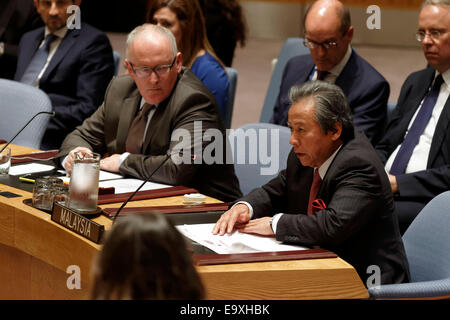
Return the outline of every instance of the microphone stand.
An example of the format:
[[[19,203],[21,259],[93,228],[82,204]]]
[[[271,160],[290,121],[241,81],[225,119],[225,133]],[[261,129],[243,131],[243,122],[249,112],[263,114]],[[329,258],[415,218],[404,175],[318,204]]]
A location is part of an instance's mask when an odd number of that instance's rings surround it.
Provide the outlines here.
[[[24,130],[35,117],[41,114],[48,114],[52,116],[52,118],[55,114],[55,112],[51,112],[41,111],[34,115],[22,128],[12,139],[8,142],[7,143],[0,151],[0,153],[3,152],[6,147],[9,146],[10,143]]]
[[[120,212],[125,206],[134,196],[151,178],[154,174],[170,157],[171,155],[169,154],[171,153],[167,154],[165,158],[153,171],[149,176],[148,178],[144,180],[142,184],[135,190],[121,206],[117,211],[113,217],[112,219],[114,224],[116,219]]]

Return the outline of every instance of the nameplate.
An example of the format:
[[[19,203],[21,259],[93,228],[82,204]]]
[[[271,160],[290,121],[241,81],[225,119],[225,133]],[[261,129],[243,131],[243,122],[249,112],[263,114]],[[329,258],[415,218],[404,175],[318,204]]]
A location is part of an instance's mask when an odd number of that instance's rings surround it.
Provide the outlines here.
[[[76,233],[96,243],[100,243],[104,230],[104,226],[97,223],[87,218],[73,210],[65,206],[55,202],[53,208],[53,212],[51,218],[51,220]]]

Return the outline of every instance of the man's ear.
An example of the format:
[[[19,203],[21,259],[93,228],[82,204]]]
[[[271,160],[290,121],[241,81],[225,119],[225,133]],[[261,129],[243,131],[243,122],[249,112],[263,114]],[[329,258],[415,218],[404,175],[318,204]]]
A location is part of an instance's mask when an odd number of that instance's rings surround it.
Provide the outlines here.
[[[183,61],[183,57],[181,52],[178,52],[176,58],[175,64],[177,69],[177,73],[181,72],[182,68]]]
[[[334,141],[338,141],[336,140],[340,139],[342,132],[342,124],[338,122],[336,122],[334,126],[334,131],[331,132],[331,139]]]
[[[134,78],[134,74],[132,69],[131,66],[130,61],[129,63],[128,59],[125,58],[124,63],[128,71],[128,74],[133,78]]]

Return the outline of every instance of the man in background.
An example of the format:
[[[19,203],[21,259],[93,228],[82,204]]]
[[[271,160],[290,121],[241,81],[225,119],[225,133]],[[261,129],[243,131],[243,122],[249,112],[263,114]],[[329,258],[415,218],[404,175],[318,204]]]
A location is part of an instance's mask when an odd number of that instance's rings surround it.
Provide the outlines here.
[[[426,0],[423,5],[419,15],[416,37],[421,44],[429,66],[425,69],[414,72],[408,76],[402,87],[394,113],[383,138],[376,148],[388,174],[394,196],[397,216],[399,220],[400,229],[403,234],[410,224],[425,205],[437,195],[450,189],[450,58],[450,0]]]
[[[304,21],[305,44],[310,50],[310,55],[297,56],[290,59],[285,67],[279,92],[271,122],[277,124],[285,126],[287,122],[290,105],[288,94],[289,90],[293,85],[300,84],[312,80],[323,80],[337,85],[342,89],[348,100],[353,117],[354,125],[366,134],[374,146],[384,131],[389,94],[390,90],[387,81],[366,61],[355,52],[350,46],[354,30],[351,24],[350,14],[347,8],[340,2],[336,0],[318,0],[307,10]]]
[[[72,29],[67,28],[67,21],[75,13],[68,8],[73,5],[79,6],[82,0],[33,0],[37,10],[46,26],[27,33],[22,37],[20,42],[17,68],[15,76],[15,80],[38,87],[47,93],[52,103],[55,116],[51,118],[43,138],[41,148],[45,150],[50,149],[58,149],[66,135],[79,125],[96,110],[101,103],[107,86],[114,74],[113,52],[109,40],[105,34],[85,23]]]

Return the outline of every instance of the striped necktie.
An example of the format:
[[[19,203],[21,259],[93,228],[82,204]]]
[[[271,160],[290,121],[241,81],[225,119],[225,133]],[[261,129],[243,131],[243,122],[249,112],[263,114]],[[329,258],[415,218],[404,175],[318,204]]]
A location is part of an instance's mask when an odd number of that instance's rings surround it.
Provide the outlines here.
[[[130,127],[126,142],[126,151],[135,154],[142,154],[142,146],[144,138],[145,129],[148,121],[148,117],[150,112],[154,106],[149,104],[145,103],[141,110],[135,118],[132,123]]]

